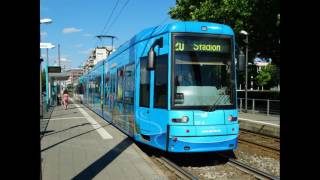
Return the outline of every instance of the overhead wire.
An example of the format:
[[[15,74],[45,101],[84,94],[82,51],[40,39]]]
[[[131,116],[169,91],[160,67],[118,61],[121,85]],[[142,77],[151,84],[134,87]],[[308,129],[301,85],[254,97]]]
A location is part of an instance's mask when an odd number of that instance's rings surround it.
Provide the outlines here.
[[[113,25],[117,20],[120,16],[122,12],[127,5],[130,0],[127,0],[120,10],[118,14],[112,22],[109,27],[105,33],[106,35],[108,33],[111,27],[113,27]]]
[[[114,11],[116,8],[119,2],[119,0],[117,0],[117,1],[111,12],[111,13],[108,18],[101,32],[101,34],[102,34],[109,23],[114,12]]]

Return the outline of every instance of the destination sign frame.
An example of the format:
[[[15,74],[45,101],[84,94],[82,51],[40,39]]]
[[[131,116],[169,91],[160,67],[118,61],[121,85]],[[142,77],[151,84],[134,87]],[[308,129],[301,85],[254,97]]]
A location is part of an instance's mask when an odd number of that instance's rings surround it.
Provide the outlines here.
[[[48,72],[51,73],[61,73],[61,66],[48,66]]]
[[[232,47],[231,36],[219,35],[212,35],[196,34],[192,35],[188,34],[189,35],[181,34],[180,33],[173,36],[173,45],[172,47],[175,52],[182,52],[186,51],[201,52],[223,53],[231,53]]]

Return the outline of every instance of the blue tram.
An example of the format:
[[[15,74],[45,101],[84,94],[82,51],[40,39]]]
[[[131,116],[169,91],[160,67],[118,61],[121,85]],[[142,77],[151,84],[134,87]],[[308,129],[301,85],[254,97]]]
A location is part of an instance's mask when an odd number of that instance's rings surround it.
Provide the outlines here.
[[[220,24],[203,22],[175,22],[168,24],[154,27],[143,30],[121,46],[105,60],[100,62],[91,70],[81,77],[81,86],[83,90],[83,103],[89,108],[120,129],[129,136],[142,143],[170,152],[202,152],[232,150],[237,149],[237,138],[239,128],[236,95],[235,40],[233,30],[228,26]]]

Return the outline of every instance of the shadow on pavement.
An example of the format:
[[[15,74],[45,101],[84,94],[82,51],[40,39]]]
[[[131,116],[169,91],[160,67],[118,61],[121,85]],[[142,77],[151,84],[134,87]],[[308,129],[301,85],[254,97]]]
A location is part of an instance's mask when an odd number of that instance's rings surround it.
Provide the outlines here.
[[[75,180],[92,179],[101,171],[107,166],[115,159],[125,150],[134,142],[128,137],[127,138],[123,140],[117,145],[112,149],[89,166],[74,177],[71,179]]]
[[[72,109],[85,108],[83,107],[68,107],[67,110]],[[57,110],[54,111],[66,111],[62,108],[64,107],[60,107],[63,109]],[[57,107],[58,107],[58,106],[57,105]]]
[[[67,115],[80,113],[81,112],[77,112],[73,111],[75,112],[70,112],[56,115],[52,115],[51,118],[52,119],[58,117],[64,116]],[[68,110],[69,109],[65,110],[63,110],[67,112]]]
[[[88,125],[91,123],[83,123],[78,125],[72,126],[70,127],[63,130],[62,130],[52,133],[44,135],[44,136],[48,136],[58,133],[66,131],[80,126]],[[46,132],[49,133],[51,131],[52,132],[55,130],[50,130]]]
[[[45,111],[42,117],[41,119],[40,117],[40,142],[41,140],[42,139],[44,134],[47,133],[47,128],[49,123],[49,119],[50,119],[53,112],[56,107],[50,106],[47,113],[46,111]]]
[[[45,131],[41,131],[40,134],[44,136],[45,136],[47,135],[43,135],[45,134],[53,132],[55,130],[49,130],[47,131],[46,129]]]
[[[83,133],[77,135],[66,139],[52,145],[41,150],[41,152],[43,152],[51,148],[67,141],[73,139],[82,135],[87,134],[100,128],[102,128],[106,126],[109,126],[110,124],[106,125],[100,127],[96,129],[93,129]]]

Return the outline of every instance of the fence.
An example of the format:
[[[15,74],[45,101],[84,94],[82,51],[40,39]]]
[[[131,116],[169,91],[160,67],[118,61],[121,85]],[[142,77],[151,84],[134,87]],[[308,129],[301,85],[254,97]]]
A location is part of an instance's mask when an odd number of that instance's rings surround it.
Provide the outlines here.
[[[280,115],[280,100],[259,99],[249,99],[248,97],[247,102],[247,107],[248,113],[260,113],[270,115]],[[238,98],[238,110],[241,112],[245,110],[245,98]]]

